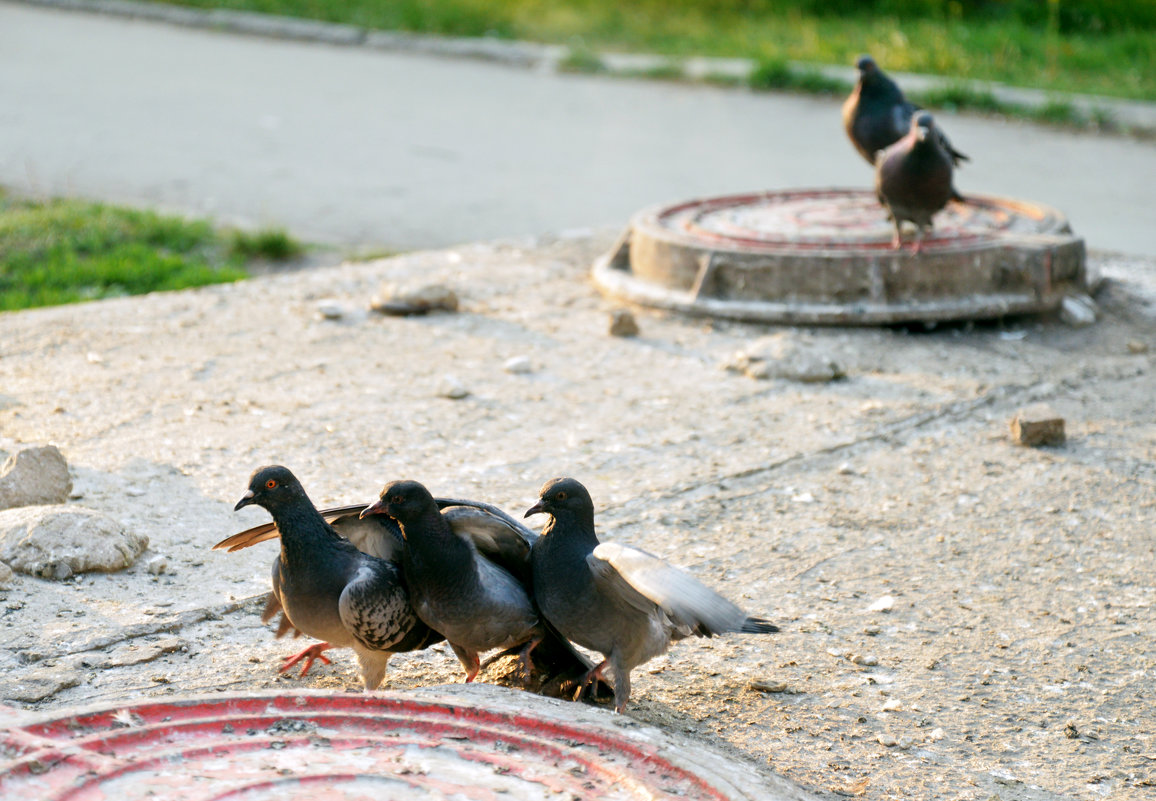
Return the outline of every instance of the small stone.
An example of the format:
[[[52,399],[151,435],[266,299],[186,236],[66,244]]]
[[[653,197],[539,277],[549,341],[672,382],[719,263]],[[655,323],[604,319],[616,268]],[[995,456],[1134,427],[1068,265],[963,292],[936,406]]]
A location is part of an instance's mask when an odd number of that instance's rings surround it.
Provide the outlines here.
[[[882,712],[892,712],[902,710],[902,702],[897,699],[888,699],[882,706]]]
[[[909,735],[904,735],[898,739],[897,747],[903,750],[910,749],[914,744],[914,738]]]
[[[784,682],[772,682],[757,680],[749,682],[749,688],[756,691],[767,693],[785,693],[789,686]]]
[[[145,564],[145,568],[148,573],[154,575],[160,575],[165,573],[168,568],[168,562],[167,558],[161,555],[153,555]]]
[[[340,320],[345,316],[346,311],[343,305],[336,300],[328,299],[324,299],[317,302],[316,307],[316,311],[319,318],[325,320]]]
[[[877,741],[882,745],[886,747],[895,747],[898,743],[897,738],[891,734],[887,733],[879,733],[877,736]]]
[[[882,627],[877,625],[870,625],[865,627],[863,633],[869,636],[876,636],[882,633]]]
[[[504,363],[503,368],[507,373],[516,374],[527,374],[533,372],[533,366],[531,360],[525,356],[516,356],[509,359]]]
[[[1045,405],[1038,404],[1019,411],[1010,422],[1011,436],[1015,444],[1033,447],[1064,444],[1065,438],[1065,420]]]
[[[467,397],[471,394],[469,389],[456,377],[452,375],[444,375],[441,379],[436,393],[441,397],[456,400],[462,399]]]
[[[791,380],[807,383],[821,383],[842,379],[845,375],[843,368],[831,358],[822,344],[796,334],[785,332],[758,338],[740,350],[724,365],[726,369],[742,373],[750,378],[761,380],[775,378]]]
[[[938,727],[929,732],[928,739],[934,742],[937,742],[944,739],[945,733],[943,729]]]
[[[1060,312],[1060,319],[1069,325],[1076,327],[1084,327],[1095,323],[1097,318],[1097,307],[1095,301],[1087,295],[1080,294],[1065,296],[1061,303]]]
[[[811,492],[802,492],[792,497],[792,502],[803,504],[810,504],[815,502],[815,498]]]
[[[129,497],[142,497],[148,493],[145,489],[138,486],[130,486],[125,491],[125,495]]]
[[[610,317],[610,322],[608,331],[611,336],[628,338],[638,336],[640,332],[639,327],[633,315],[629,310],[622,309],[618,309],[611,312]]]
[[[881,597],[869,606],[866,611],[873,612],[890,612],[894,607],[896,600],[892,595],[886,595]]]
[[[1138,355],[1146,353],[1149,351],[1149,347],[1146,343],[1136,340],[1132,340],[1127,343],[1127,349],[1129,353]]]
[[[12,454],[0,468],[0,509],[9,509],[19,507],[65,503],[73,489],[66,461],[57,447],[49,445],[24,448]]]
[[[839,465],[836,472],[841,475],[857,475],[857,472],[851,464],[847,462],[844,462]]]
[[[878,657],[873,655],[868,655],[852,654],[848,659],[854,664],[869,667],[878,665],[879,661]]]
[[[86,355],[86,361],[92,364],[101,364],[105,361],[99,353],[93,352],[88,352]]]
[[[459,306],[459,298],[453,290],[441,284],[413,285],[403,285],[385,284],[371,301],[370,306],[371,310],[391,316],[400,316],[423,315],[433,311],[455,312]]]
[[[97,511],[74,505],[54,505],[17,508],[0,512],[0,559],[16,570],[25,574],[61,580],[77,573],[92,571],[115,571],[130,566],[148,544],[148,538],[126,530],[115,520]]]

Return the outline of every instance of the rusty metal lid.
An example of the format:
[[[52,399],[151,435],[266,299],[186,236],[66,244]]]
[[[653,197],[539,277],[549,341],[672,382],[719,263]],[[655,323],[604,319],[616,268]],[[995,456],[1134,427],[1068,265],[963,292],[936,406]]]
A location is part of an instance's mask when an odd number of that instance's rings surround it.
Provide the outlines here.
[[[245,799],[554,799],[708,799],[715,801],[811,798],[784,780],[759,774],[748,765],[684,742],[623,717],[502,687],[436,687],[415,693],[353,694],[310,691],[204,696],[33,716],[0,716],[0,794],[5,799]]]
[[[615,248],[595,263],[592,277],[605,293],[634,302],[696,314],[774,323],[803,324],[868,324],[986,318],[1056,309],[1066,294],[1086,292],[1084,241],[1072,234],[1063,213],[1041,204],[996,197],[969,196],[965,203],[953,202],[935,218],[935,225],[916,254],[911,244],[892,249],[892,225],[872,192],[843,188],[759,193],[703,199],[651,208],[637,214]]]

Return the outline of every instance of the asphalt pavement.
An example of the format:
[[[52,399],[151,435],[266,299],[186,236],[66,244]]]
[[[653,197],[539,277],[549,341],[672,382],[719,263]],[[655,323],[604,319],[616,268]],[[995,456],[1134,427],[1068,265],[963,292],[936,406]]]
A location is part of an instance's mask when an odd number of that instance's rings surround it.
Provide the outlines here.
[[[21,193],[74,195],[209,216],[232,224],[284,226],[302,238],[350,246],[412,248],[625,223],[634,211],[651,204],[726,193],[808,187],[869,187],[873,175],[844,138],[837,100],[548,72],[471,60],[265,38],[0,2],[0,184]],[[1059,207],[1092,248],[1156,256],[1156,144],[1121,137],[1068,132],[1030,124],[943,113],[939,122],[973,161],[956,175],[960,191],[1013,197]]]

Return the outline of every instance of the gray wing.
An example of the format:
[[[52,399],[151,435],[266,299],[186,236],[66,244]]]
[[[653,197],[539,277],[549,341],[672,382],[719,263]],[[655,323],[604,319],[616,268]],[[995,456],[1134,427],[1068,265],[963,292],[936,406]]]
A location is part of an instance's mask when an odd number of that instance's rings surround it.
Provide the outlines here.
[[[661,608],[676,626],[702,636],[741,630],[747,616],[740,608],[688,574],[657,557],[642,550],[614,543],[602,543],[596,547],[587,561],[601,581],[613,582],[610,571],[638,595]],[[625,601],[638,608],[639,604],[618,587]]]
[[[524,583],[529,582],[529,565],[531,542],[524,535],[520,527],[511,525],[505,514],[500,516],[475,505],[454,505],[441,510],[455,535],[472,542],[479,553],[515,576]]]
[[[384,515],[373,515],[362,519],[357,516],[368,504],[362,504],[337,510],[325,510],[322,514],[338,534],[348,540],[361,552],[389,561],[400,561],[404,541],[396,521]],[[331,511],[339,514],[326,514]]]
[[[340,618],[346,629],[364,646],[373,650],[387,650],[405,637],[418,621],[401,584],[398,570],[389,563],[365,560],[341,594],[338,606]]]

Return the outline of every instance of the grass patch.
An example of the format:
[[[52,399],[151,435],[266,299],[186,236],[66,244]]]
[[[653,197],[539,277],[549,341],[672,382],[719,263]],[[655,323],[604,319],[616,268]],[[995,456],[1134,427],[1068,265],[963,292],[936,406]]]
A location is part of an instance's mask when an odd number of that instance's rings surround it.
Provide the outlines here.
[[[1010,104],[1001,101],[990,91],[979,89],[963,84],[955,84],[923,91],[911,93],[911,101],[928,108],[956,111],[967,110],[988,113],[1008,113]]]
[[[178,289],[239,280],[246,277],[245,263],[257,257],[234,250],[235,239],[218,232],[207,222],[76,200],[57,199],[40,202],[13,198],[0,191],[0,310],[11,310]],[[254,235],[247,241],[259,243],[252,252],[271,259],[271,246],[287,254],[299,254],[302,247],[282,232]]]
[[[814,69],[796,68],[782,60],[767,60],[760,62],[752,72],[748,80],[750,87],[757,90],[775,90],[796,91],[814,94],[825,94],[840,95],[845,94],[851,89],[851,84],[824,74]]]
[[[890,0],[823,2],[816,0],[636,0],[630,3],[607,0],[351,0],[339,3],[314,0],[177,0],[185,5],[209,8],[230,8],[351,24],[368,28],[454,35],[491,36],[565,44],[581,40],[591,53],[620,50],[655,53],[679,58],[698,55],[848,65],[863,51],[873,54],[885,70],[943,75],[965,80],[985,80],[1062,92],[1080,92],[1153,100],[1156,95],[1156,22],[1134,12],[1140,5],[1102,2],[1094,15],[1086,3],[1063,2],[1045,4],[1041,2],[941,2],[937,0]]]
[[[286,261],[298,258],[305,252],[303,246],[282,229],[273,228],[252,232],[236,230],[229,235],[229,253],[246,261],[261,259],[272,261]]]
[[[587,47],[579,45],[570,47],[565,57],[559,61],[558,68],[563,71],[574,73],[594,74],[606,72],[607,68],[599,56]]]

